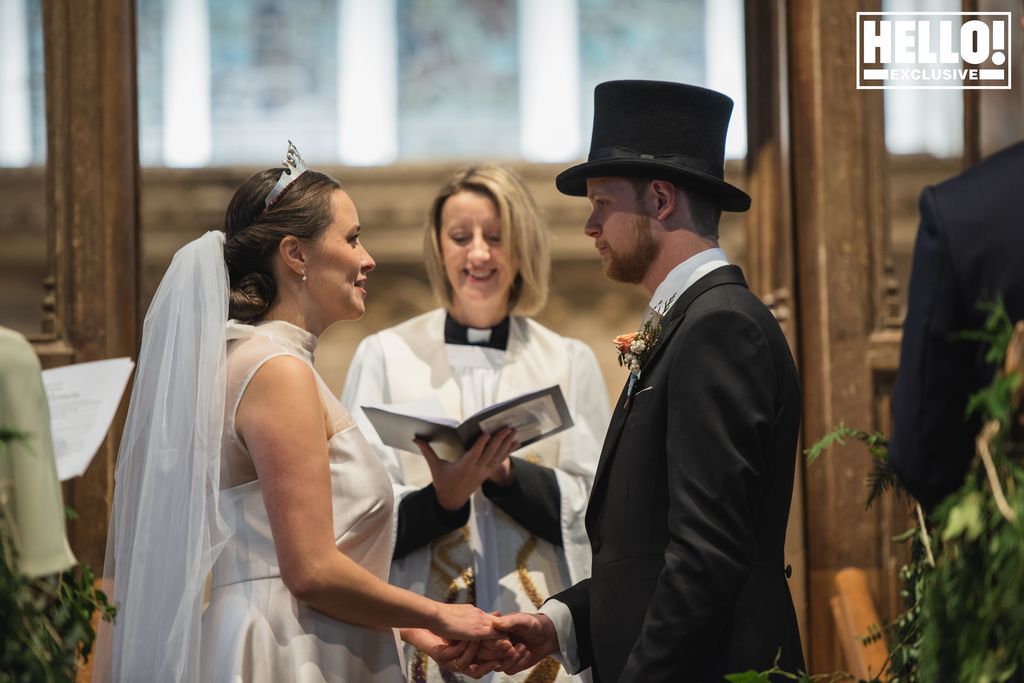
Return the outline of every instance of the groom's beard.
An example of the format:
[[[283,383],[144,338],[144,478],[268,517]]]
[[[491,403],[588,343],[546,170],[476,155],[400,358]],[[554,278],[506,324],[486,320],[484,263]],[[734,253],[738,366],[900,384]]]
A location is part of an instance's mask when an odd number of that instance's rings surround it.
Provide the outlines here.
[[[658,254],[659,246],[653,236],[650,217],[644,215],[633,218],[632,227],[636,238],[632,248],[629,252],[621,253],[615,251],[609,246],[607,250],[608,258],[603,268],[606,276],[615,281],[632,284],[638,284],[642,282],[647,273]]]

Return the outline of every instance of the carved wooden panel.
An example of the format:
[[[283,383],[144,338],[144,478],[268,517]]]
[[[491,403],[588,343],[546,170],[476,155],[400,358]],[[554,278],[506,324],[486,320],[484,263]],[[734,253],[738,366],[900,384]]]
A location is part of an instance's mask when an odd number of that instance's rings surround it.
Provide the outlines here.
[[[792,217],[789,121],[786,98],[788,83],[786,45],[785,2],[781,0],[746,3],[746,27],[748,139],[748,190],[752,198],[752,206],[746,217],[747,274],[752,288],[770,308],[778,320],[799,363],[797,302],[795,297],[794,236]],[[798,456],[785,552],[786,562],[794,568],[789,584],[805,646],[809,641],[807,618],[808,592],[802,458]]]
[[[799,284],[801,369],[805,394],[804,441],[811,444],[840,422],[856,426],[873,424],[872,374],[867,362],[870,334],[880,326],[886,238],[885,166],[881,92],[856,90],[852,84],[855,61],[855,12],[878,9],[879,2],[820,3],[810,0],[791,0],[788,4],[789,107],[791,112],[794,213],[796,232],[796,271]],[[875,587],[886,562],[882,550],[881,509],[864,512],[864,480],[872,467],[869,458],[844,453],[827,456],[806,469],[807,545],[810,574],[810,670],[831,671],[839,665],[830,605],[835,573],[845,566],[863,567]]]
[[[45,367],[104,358],[135,355],[138,333],[137,144],[133,0],[55,0],[43,4],[46,73],[48,250],[52,280],[48,280],[42,334],[32,339]],[[109,436],[85,475],[64,485],[65,501],[80,514],[70,526],[71,545],[79,559],[98,568],[102,566],[113,481],[116,437]],[[110,434],[119,436],[127,402],[123,402]]]
[[[887,493],[876,505],[880,511],[880,532],[879,537],[881,564],[876,594],[876,603],[884,617],[890,621],[904,609],[903,600],[900,596],[901,584],[898,571],[909,559],[909,546],[892,543],[891,539],[907,530],[913,524],[911,508],[908,501],[899,499]],[[898,367],[901,332],[897,327],[874,332],[869,338],[868,361],[872,377],[871,391],[872,409],[872,421],[870,428],[889,436],[892,430],[891,413],[891,397]]]

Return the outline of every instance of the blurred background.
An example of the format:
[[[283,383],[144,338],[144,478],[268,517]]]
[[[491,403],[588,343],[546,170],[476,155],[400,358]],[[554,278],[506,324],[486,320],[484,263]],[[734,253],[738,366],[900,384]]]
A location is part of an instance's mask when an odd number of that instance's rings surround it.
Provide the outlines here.
[[[727,144],[729,182],[746,187],[747,133],[746,51],[743,0],[299,0],[136,0],[135,19],[142,273],[142,309],[175,249],[200,232],[219,225],[231,192],[248,173],[278,163],[288,139],[293,140],[309,163],[334,173],[348,186],[361,212],[368,247],[379,263],[368,318],[330,333],[320,357],[333,388],[340,386],[353,340],[432,305],[420,262],[419,232],[432,194],[454,167],[479,160],[503,161],[528,178],[556,237],[553,297],[543,322],[569,330],[601,349],[610,333],[634,327],[641,295],[601,279],[590,241],[581,234],[586,205],[555,193],[552,180],[559,170],[587,155],[594,84],[617,77],[672,80],[715,87],[736,102]],[[45,177],[47,154],[43,0],[0,0],[0,323],[26,333],[38,332],[47,271]],[[897,283],[906,283],[916,220],[916,200],[921,187],[956,172],[963,159],[963,104],[959,91],[886,91],[884,116],[892,247],[892,273]],[[983,156],[1024,135],[1017,92],[984,95],[980,142]],[[744,216],[726,214],[721,234],[728,256],[745,266]],[[885,0],[884,10],[943,11],[961,7],[950,0]],[[602,354],[613,395],[622,380],[610,354]]]
[[[647,299],[643,291],[606,281],[590,240],[581,233],[588,203],[556,193],[553,176],[588,153],[594,84],[616,78],[676,80],[716,88],[736,102],[727,144],[727,179],[754,196],[754,211],[723,216],[722,245],[781,320],[800,362],[807,402],[805,441],[812,442],[838,420],[884,429],[922,188],[959,172],[965,165],[1024,137],[1024,78],[1018,61],[1010,91],[856,91],[853,81],[855,11],[1012,11],[1020,56],[1019,1],[884,0],[417,0],[0,0],[0,323],[31,336],[47,365],[136,352],[140,320],[175,249],[207,230],[219,227],[232,191],[253,171],[279,164],[290,138],[310,165],[339,177],[358,206],[367,248],[377,261],[364,320],[334,326],[322,339],[316,362],[329,385],[339,392],[354,348],[362,337],[435,306],[422,265],[421,232],[432,195],[456,167],[476,161],[506,162],[525,177],[554,235],[552,295],[539,321],[594,347],[613,399],[625,379],[609,339],[638,325]],[[897,556],[884,549],[905,512],[891,506],[851,524],[863,504],[860,480],[870,463],[836,461],[803,471],[796,491],[787,560],[795,564],[793,590],[814,669],[825,670],[840,661],[827,605],[834,571],[847,563],[866,566],[882,612],[898,605]],[[66,489],[85,520],[72,529],[79,557],[101,558],[116,433],[95,471]]]

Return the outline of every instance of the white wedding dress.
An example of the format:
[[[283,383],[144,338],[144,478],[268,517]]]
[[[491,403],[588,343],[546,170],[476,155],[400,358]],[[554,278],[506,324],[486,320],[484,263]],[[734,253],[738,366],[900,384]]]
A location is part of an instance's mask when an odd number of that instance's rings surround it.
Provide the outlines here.
[[[404,681],[403,668],[395,630],[359,627],[336,620],[297,601],[282,582],[265,504],[253,464],[235,431],[234,416],[241,397],[256,371],[269,359],[283,355],[295,356],[312,366],[317,337],[284,321],[271,321],[254,326],[228,323],[227,396],[221,465],[220,510],[232,533],[214,566],[210,604],[203,618],[201,664],[203,681],[242,681],[250,683]],[[316,374],[321,399],[335,430],[328,443],[335,537],[340,551],[386,582],[391,562],[393,498],[389,476],[350,416]]]

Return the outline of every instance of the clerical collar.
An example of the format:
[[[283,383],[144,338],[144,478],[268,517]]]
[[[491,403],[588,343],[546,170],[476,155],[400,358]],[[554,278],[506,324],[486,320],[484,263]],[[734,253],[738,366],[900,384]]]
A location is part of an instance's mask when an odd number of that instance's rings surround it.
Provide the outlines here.
[[[445,320],[445,343],[450,344],[483,346],[506,351],[508,342],[510,324],[510,320],[507,316],[498,324],[491,328],[478,329],[465,326],[457,322],[449,312]]]

